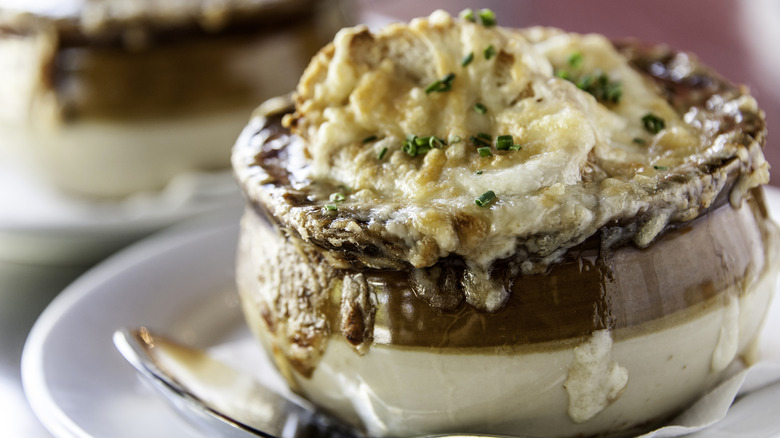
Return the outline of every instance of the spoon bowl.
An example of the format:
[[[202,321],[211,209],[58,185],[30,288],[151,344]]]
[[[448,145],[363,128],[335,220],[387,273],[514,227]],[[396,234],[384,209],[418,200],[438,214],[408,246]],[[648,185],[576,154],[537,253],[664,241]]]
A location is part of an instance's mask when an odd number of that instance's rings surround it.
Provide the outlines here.
[[[318,437],[348,438],[364,436],[361,432],[332,418],[304,400],[281,395],[264,386],[251,376],[234,369],[210,356],[204,351],[179,344],[163,336],[152,334],[145,326],[137,329],[120,329],[114,333],[113,340],[118,350],[137,372],[167,399],[179,413],[199,428],[213,432],[215,436],[235,438],[262,437],[288,437],[295,438]]]

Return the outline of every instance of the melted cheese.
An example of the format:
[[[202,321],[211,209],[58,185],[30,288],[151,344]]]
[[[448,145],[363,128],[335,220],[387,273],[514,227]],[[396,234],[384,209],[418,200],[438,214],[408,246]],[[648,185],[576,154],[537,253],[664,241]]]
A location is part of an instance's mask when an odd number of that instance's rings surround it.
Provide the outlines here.
[[[613,341],[610,333],[606,329],[594,332],[588,341],[573,349],[574,358],[569,370],[564,386],[569,396],[568,414],[573,421],[580,423],[591,419],[620,397],[628,382],[628,371],[612,359]]]
[[[567,248],[582,241],[607,223],[647,212],[652,198],[661,206],[642,224],[635,241],[646,246],[671,220],[687,219],[713,201],[713,194],[682,195],[688,188],[663,193],[660,184],[669,173],[691,174],[697,165],[725,153],[700,125],[684,121],[654,84],[632,67],[607,39],[598,35],[579,35],[546,28],[519,30],[491,27],[454,18],[439,10],[427,18],[415,19],[409,24],[394,24],[374,34],[362,26],[341,30],[332,44],[315,57],[297,86],[296,114],[285,121],[305,140],[309,179],[351,187],[346,204],[360,203],[385,224],[388,232],[402,239],[410,248],[407,261],[417,267],[428,266],[453,253],[465,258],[474,272],[486,272],[493,261],[515,254],[520,246],[544,258],[555,259]],[[576,78],[601,72],[623,89],[618,103],[604,103],[556,73],[565,70]],[[482,157],[470,137],[482,132],[492,137],[511,134],[520,151],[497,151],[491,140],[492,156]],[[447,145],[413,157],[401,148],[408,134],[440,137]],[[666,127],[657,133],[648,132],[641,119],[649,113],[663,119]],[[451,73],[455,75],[447,92],[426,92],[427,86]],[[458,228],[458,215],[465,215],[480,224],[478,236]],[[745,187],[768,181],[767,165],[759,163]],[[473,302],[492,309],[486,302],[501,303],[501,292],[491,291]],[[476,206],[475,199],[490,189],[498,198],[486,207]],[[568,61],[573,54],[582,54],[581,66]],[[464,67],[461,60],[472,52],[474,60]],[[479,103],[488,109],[483,115],[473,107]],[[485,56],[487,47],[495,48],[495,56]],[[363,140],[376,135],[376,141]]]

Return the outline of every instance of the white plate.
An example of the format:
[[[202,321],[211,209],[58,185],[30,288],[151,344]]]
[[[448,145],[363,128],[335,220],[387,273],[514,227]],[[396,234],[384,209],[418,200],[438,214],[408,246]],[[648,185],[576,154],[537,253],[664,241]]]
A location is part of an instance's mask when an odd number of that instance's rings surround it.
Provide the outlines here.
[[[238,228],[238,216],[229,215],[176,227],[137,244],[109,259],[75,282],[59,296],[43,314],[33,329],[24,350],[22,368],[25,390],[34,412],[56,437],[200,437],[205,435],[194,429],[174,412],[159,395],[140,381],[112,344],[112,334],[119,327],[145,325],[156,331],[202,347],[245,343],[249,336],[243,323],[233,282],[233,270]],[[780,417],[772,414],[780,395],[780,383],[740,399],[722,424],[707,430],[707,436],[743,436],[747,427],[762,428],[760,436],[777,436],[780,432]],[[767,334],[780,332],[780,300],[774,301],[761,344],[773,359],[780,360],[780,341]],[[780,217],[780,190],[770,188],[766,194],[775,217]],[[731,429],[742,433],[729,435]],[[258,354],[252,360],[264,357]]]
[[[234,286],[233,269],[238,229],[238,215],[231,214],[205,218],[180,225],[134,245],[102,263],[77,280],[57,297],[36,322],[25,346],[22,361],[22,376],[26,394],[34,412],[48,430],[58,437],[206,437],[176,415],[160,397],[136,377],[134,371],[116,350],[112,342],[112,334],[118,328],[144,325],[195,345],[208,346],[235,336],[246,336]]]
[[[89,266],[128,244],[163,228],[195,216],[228,209],[240,212],[242,201],[239,190],[230,171],[214,172],[193,172],[176,176],[162,192],[139,193],[121,201],[93,201],[67,196],[36,179],[30,169],[7,160],[0,153],[0,205],[4,206],[0,211],[0,261],[53,266]]]

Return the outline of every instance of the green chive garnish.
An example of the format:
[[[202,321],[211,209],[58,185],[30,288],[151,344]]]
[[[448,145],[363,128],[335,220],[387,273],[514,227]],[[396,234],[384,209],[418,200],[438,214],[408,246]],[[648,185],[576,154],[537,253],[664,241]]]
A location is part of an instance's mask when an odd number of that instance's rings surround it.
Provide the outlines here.
[[[376,135],[372,135],[372,136],[367,137],[362,140],[363,143],[366,143],[371,142],[377,140],[378,137]]]
[[[633,138],[632,142],[639,145],[642,145],[646,144],[646,140],[638,137],[634,137],[636,138]]]
[[[378,160],[382,160],[385,156],[388,151],[388,148],[386,147],[384,147],[380,152],[378,155]]]
[[[476,22],[476,17],[474,12],[471,8],[467,8],[460,12],[459,16],[463,19],[472,22]]]
[[[590,74],[582,76],[576,83],[578,87],[594,96],[598,101],[605,103],[618,103],[622,96],[622,83],[615,81],[610,81],[610,78],[603,72],[598,74]]]
[[[426,150],[423,152],[426,152],[433,148],[441,148],[444,144],[442,140],[434,136],[424,136],[422,137],[415,137],[414,141],[418,148],[418,153],[420,152],[421,148]]]
[[[489,45],[488,47],[484,49],[483,53],[484,57],[488,60],[495,56],[497,52],[496,51],[495,47],[493,45]]]
[[[586,74],[586,75],[581,76],[576,82],[577,87],[585,91],[589,91],[587,90],[593,85],[594,81],[594,76],[590,74]]]
[[[665,128],[665,121],[661,118],[651,113],[648,113],[641,119],[646,130],[652,134],[656,134]]]
[[[519,144],[514,144],[509,147],[509,150],[513,151],[517,151],[521,149],[522,146]]]
[[[334,211],[338,210],[338,207],[334,204],[327,204],[324,206],[326,210],[330,211]]]
[[[478,113],[480,114],[484,114],[487,112],[487,108],[484,104],[480,103],[476,103],[474,106],[474,110]]]
[[[455,73],[449,73],[441,79],[435,81],[428,86],[425,90],[426,94],[433,92],[443,92],[450,91],[452,87],[452,83],[455,77]]]
[[[479,154],[481,157],[485,157],[492,156],[492,153],[490,147],[479,147],[477,150]]]
[[[402,145],[402,150],[406,153],[412,157],[416,157],[418,148],[415,140],[416,136],[411,135],[412,138],[407,137],[407,140],[404,141]]]
[[[477,198],[476,198],[475,202],[477,206],[483,207],[487,205],[496,199],[496,195],[495,194],[492,190],[488,190]]]
[[[477,175],[481,175],[483,172],[483,170],[478,170],[475,172]]]
[[[478,136],[470,136],[469,140],[475,145],[478,146],[485,146],[489,147],[490,146],[489,139],[486,141],[485,139],[481,138]]]
[[[569,81],[573,83],[582,90],[587,92],[592,95],[600,102],[606,104],[615,104],[619,103],[622,97],[622,84],[618,81],[612,81],[607,74],[601,72],[597,72],[576,77],[569,71],[564,69],[559,69],[554,72],[555,76]],[[575,56],[574,63],[578,63]]]
[[[572,68],[577,69],[581,68],[584,60],[583,54],[579,52],[575,52],[570,55],[568,59],[568,63]]]
[[[664,171],[668,170],[668,168],[667,166],[663,166],[655,165],[652,167],[656,170],[660,171]]]
[[[605,91],[604,100],[611,103],[618,103],[622,96],[622,84],[619,82],[611,82],[607,84]]]
[[[495,26],[497,23],[496,19],[495,14],[492,10],[485,8],[479,11],[478,15],[483,25],[487,27]]]
[[[463,57],[461,63],[462,67],[466,67],[468,65],[473,61],[474,57],[474,53],[472,52],[470,52],[470,53]]]
[[[440,149],[447,145],[443,139],[434,136],[425,136],[419,137],[413,134],[408,134],[402,145],[402,150],[413,157],[424,154],[435,148]],[[457,141],[460,141],[459,137]]]
[[[489,141],[492,140],[492,136],[488,134],[483,132],[479,132],[478,134],[477,132],[477,136],[481,138]]]
[[[573,82],[573,80],[570,72],[566,70],[560,69],[554,71],[554,73],[556,77],[563,79],[568,80]]]
[[[508,150],[513,144],[513,135],[498,135],[495,140],[495,146],[497,150]]]
[[[336,193],[332,193],[329,198],[331,202],[337,203],[342,202],[345,200],[345,196],[343,193],[337,192]]]

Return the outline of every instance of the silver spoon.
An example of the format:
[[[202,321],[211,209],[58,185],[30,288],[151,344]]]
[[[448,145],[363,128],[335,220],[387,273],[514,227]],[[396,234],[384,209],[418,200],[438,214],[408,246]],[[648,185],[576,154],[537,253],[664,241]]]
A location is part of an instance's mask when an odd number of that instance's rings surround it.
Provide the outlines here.
[[[361,438],[365,436],[362,432],[341,422],[318,409],[305,400],[297,397],[281,395],[260,384],[254,377],[236,370],[210,356],[204,351],[176,343],[162,336],[153,334],[145,327],[135,329],[122,329],[115,332],[113,338],[115,346],[138,373],[160,391],[177,410],[198,427],[213,432],[218,436],[235,438],[264,437],[302,438],[311,437],[340,438]],[[426,438],[470,437],[502,437],[497,435],[452,434],[427,435]]]
[[[162,336],[152,334],[147,328],[117,330],[113,337],[114,345],[137,372],[162,393],[173,406],[189,420],[199,427],[224,437],[246,438],[251,437],[362,437],[361,432],[321,412],[305,400],[283,396],[263,386],[252,377],[236,370],[211,357],[204,351],[178,344]]]

